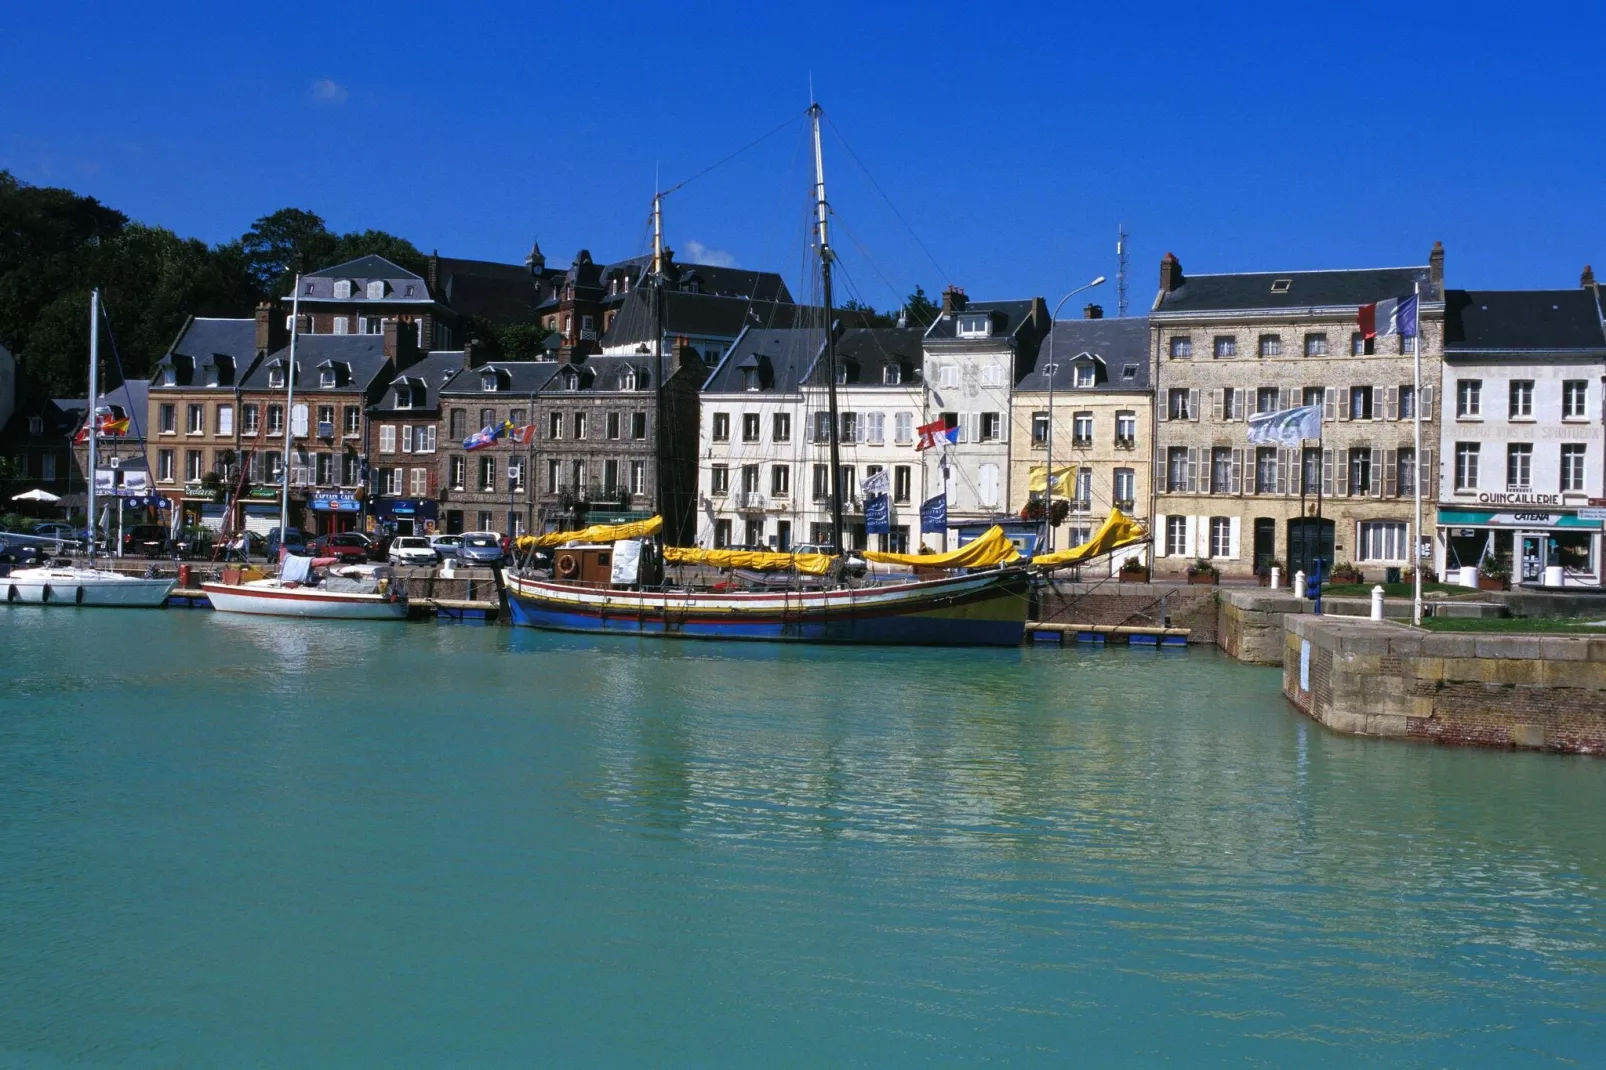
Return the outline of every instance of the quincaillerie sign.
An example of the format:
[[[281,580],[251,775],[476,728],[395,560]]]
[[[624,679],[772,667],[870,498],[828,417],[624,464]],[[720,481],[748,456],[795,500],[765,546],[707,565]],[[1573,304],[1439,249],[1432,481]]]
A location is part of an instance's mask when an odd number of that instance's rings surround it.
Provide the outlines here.
[[[1557,494],[1534,493],[1529,491],[1510,491],[1506,492],[1483,492],[1478,495],[1479,504],[1525,506],[1549,506],[1553,507],[1561,505],[1561,496]]]

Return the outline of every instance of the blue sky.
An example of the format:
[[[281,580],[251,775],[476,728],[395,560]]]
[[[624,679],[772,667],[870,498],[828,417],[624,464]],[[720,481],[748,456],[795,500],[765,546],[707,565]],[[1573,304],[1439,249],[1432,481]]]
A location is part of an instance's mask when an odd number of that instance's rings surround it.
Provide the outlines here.
[[[1113,310],[1116,224],[1130,230],[1133,310],[1141,312],[1153,297],[1159,256],[1172,249],[1192,273],[1423,263],[1434,239],[1445,241],[1450,285],[1476,287],[1573,286],[1585,261],[1606,269],[1602,60],[1606,5],[1067,4],[1011,8],[968,5],[563,4],[387,4],[197,5],[7,4],[2,11],[0,164],[28,182],[71,186],[151,223],[214,242],[237,236],[257,216],[286,205],[315,210],[337,229],[385,228],[445,254],[519,262],[537,235],[550,260],[565,264],[582,245],[600,260],[643,252],[651,192],[702,170],[793,117],[794,123],[666,200],[667,237],[675,248],[784,272],[801,298],[808,164],[803,121],[811,79],[830,120],[825,148],[847,294],[887,307],[918,281],[932,294],[951,281],[977,298],[1058,295],[1098,273],[1113,276],[1097,298]]]

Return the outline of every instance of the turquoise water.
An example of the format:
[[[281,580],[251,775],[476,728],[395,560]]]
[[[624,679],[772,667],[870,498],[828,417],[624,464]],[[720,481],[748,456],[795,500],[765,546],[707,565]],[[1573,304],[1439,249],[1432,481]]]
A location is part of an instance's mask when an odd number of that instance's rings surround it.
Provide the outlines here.
[[[1600,1065],[1606,1044],[1606,761],[1342,739],[1297,716],[1278,695],[1278,673],[1239,666],[1209,651],[869,651],[588,640],[505,629],[248,621],[204,613],[31,610],[0,610],[0,1063],[188,1065],[718,1065],[1047,1064]]]

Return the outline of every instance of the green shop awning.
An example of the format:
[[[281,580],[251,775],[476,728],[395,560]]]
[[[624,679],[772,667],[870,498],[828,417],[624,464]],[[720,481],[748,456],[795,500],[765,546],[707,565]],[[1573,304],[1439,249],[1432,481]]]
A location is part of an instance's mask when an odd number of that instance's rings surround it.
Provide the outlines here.
[[[1437,524],[1442,527],[1491,527],[1521,529],[1568,528],[1591,530],[1601,530],[1601,521],[1580,519],[1571,511],[1515,508],[1506,511],[1456,510],[1440,508],[1437,513]]]

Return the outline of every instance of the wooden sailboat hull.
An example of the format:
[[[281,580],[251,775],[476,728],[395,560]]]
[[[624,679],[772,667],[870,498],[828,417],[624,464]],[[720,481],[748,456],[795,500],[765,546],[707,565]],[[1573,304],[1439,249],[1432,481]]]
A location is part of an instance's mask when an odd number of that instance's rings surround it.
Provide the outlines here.
[[[507,576],[510,613],[515,624],[551,630],[690,638],[891,645],[1014,646],[1022,642],[1028,603],[1029,577],[1024,569],[1008,569],[904,584],[808,592],[666,592],[605,589],[570,583]]]
[[[409,606],[405,598],[384,595],[330,592],[308,587],[282,588],[271,580],[238,585],[205,582],[201,586],[214,610],[221,612],[271,616],[328,619],[391,620],[405,619]]]

